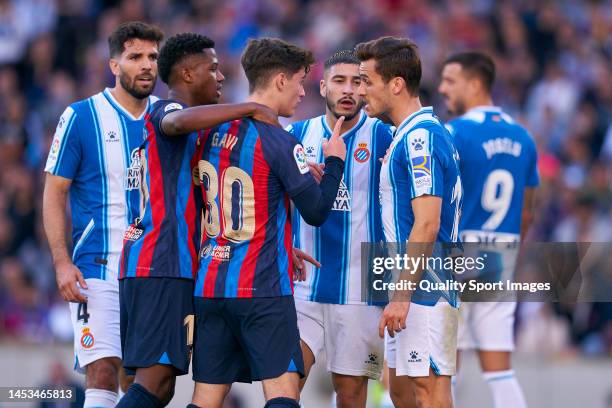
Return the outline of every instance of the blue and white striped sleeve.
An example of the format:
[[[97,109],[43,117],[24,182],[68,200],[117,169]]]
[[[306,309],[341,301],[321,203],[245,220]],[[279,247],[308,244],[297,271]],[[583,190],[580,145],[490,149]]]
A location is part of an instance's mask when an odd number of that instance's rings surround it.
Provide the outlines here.
[[[50,149],[45,168],[45,172],[55,175],[70,179],[74,179],[81,161],[82,154],[81,139],[78,132],[78,115],[70,105],[63,113],[59,120]]]
[[[443,171],[439,161],[434,153],[433,144],[433,134],[427,129],[422,128],[411,131],[405,138],[405,149],[407,153],[406,159],[409,167],[412,186],[411,193],[411,199],[424,195],[430,195],[443,196]]]

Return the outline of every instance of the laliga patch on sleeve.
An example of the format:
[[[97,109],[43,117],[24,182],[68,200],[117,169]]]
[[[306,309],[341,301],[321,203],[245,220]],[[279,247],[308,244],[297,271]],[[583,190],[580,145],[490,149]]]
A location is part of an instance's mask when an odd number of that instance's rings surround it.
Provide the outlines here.
[[[293,150],[293,155],[296,162],[298,168],[301,174],[305,174],[309,172],[309,168],[307,163],[305,154],[303,146],[300,144],[296,144]]]
[[[164,107],[164,112],[166,113],[170,111],[180,110],[184,108],[178,103],[170,103]]]

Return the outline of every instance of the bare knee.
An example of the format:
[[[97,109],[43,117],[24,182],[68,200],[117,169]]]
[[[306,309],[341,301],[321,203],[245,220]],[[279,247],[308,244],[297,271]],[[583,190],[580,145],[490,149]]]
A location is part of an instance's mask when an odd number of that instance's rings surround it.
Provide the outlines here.
[[[164,404],[166,404],[170,402],[174,395],[174,391],[176,378],[176,373],[174,368],[170,366],[160,365],[154,365],[154,366],[137,370],[135,378],[135,382],[141,385],[149,392],[154,395]]]
[[[105,358],[94,361],[86,366],[86,388],[91,389],[100,389],[117,392],[118,388],[118,378],[120,366],[120,360],[117,358]]]
[[[367,378],[363,377],[343,376],[339,378],[334,374],[334,387],[337,394],[337,403],[338,407],[365,407],[367,396]]]

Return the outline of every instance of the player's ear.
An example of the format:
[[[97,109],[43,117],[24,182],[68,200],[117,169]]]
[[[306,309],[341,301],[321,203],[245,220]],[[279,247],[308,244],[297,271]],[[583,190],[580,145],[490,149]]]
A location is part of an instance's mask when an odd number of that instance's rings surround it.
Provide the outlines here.
[[[114,58],[110,58],[112,59],[109,59],[109,67],[114,76],[119,76],[120,74],[119,62]]]
[[[285,73],[281,72],[280,72],[275,76],[274,81],[276,88],[279,92],[282,92],[287,83],[288,78],[286,77]]]
[[[324,99],[326,96],[326,83],[324,79],[323,78],[320,82],[320,94]]]
[[[193,83],[194,79],[194,76],[192,70],[185,66],[184,66],[180,69],[180,73],[182,78],[184,82],[189,84]]]
[[[406,88],[406,85],[404,79],[400,77],[395,77],[391,79],[391,91],[393,95],[398,95],[402,90]]]

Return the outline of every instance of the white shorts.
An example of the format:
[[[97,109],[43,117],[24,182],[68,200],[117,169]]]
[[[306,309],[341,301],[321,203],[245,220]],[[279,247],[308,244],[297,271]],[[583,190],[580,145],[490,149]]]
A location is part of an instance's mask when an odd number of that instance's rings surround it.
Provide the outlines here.
[[[513,331],[515,318],[516,302],[472,302],[474,303],[463,302],[460,307],[460,320],[459,325],[458,348],[461,350],[474,349],[488,351],[514,351],[514,335]]]
[[[379,379],[382,374],[384,345],[383,341],[378,334],[378,325],[382,311],[381,307],[364,305],[344,305],[320,303],[295,299],[301,341],[305,342],[311,350],[316,358],[324,351],[326,356],[327,364],[327,370],[333,373],[354,376],[366,376],[372,379]]]
[[[456,368],[458,309],[453,307],[445,301],[440,301],[434,306],[427,306],[411,303],[406,322],[406,329],[396,334],[393,339],[386,333],[385,354],[389,368],[395,369],[397,376],[428,377],[430,367],[436,375],[442,375],[451,376],[455,374]]]
[[[99,279],[86,279],[88,289],[79,289],[87,298],[86,305],[72,302],[69,304],[74,333],[74,344],[75,360],[74,369],[81,373],[85,373],[85,367],[89,364],[102,358],[113,357],[121,358],[120,323],[119,291],[117,281],[107,281]]]

